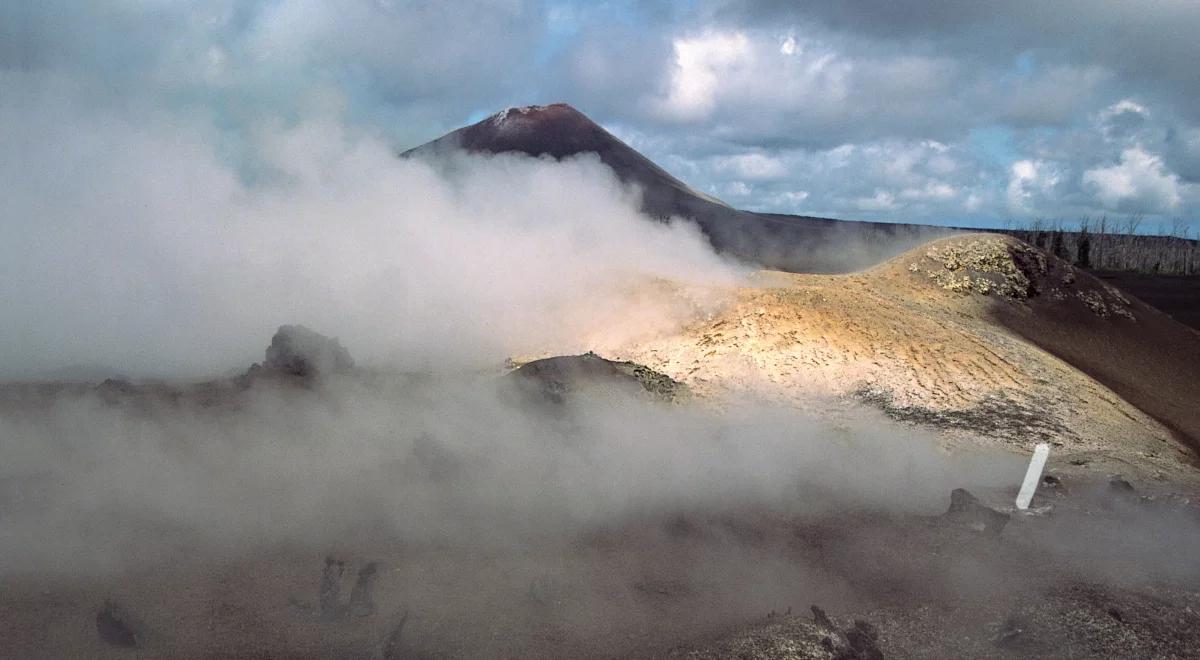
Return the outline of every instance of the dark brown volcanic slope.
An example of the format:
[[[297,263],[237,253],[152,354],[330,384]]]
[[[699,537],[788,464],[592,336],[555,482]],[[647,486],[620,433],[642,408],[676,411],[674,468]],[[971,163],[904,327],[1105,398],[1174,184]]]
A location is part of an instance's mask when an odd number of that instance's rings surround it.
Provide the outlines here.
[[[624,183],[641,188],[643,211],[656,218],[682,217],[696,221],[716,249],[769,268],[797,272],[845,272],[872,265],[934,237],[954,232],[950,229],[916,225],[843,221],[816,217],[756,213],[737,210],[686,185],[571,106],[560,104],[512,108],[408,151],[402,155],[432,157],[458,150],[488,153],[518,152],[536,156],[548,155],[557,159],[593,151]]]
[[[1103,302],[1089,310],[1061,304],[1045,296],[1031,296],[1027,306],[995,305],[993,312],[1000,323],[1092,377],[1169,428],[1194,449],[1200,450],[1200,342],[1200,333],[1132,296],[1126,297],[1129,316],[1122,317],[1106,308]],[[1051,268],[1070,268],[1061,262],[1051,260]],[[1108,289],[1112,295],[1122,295],[1115,289]]]
[[[1144,273],[1109,271],[1092,271],[1094,275],[1124,291],[1131,293],[1139,299],[1169,315],[1176,320],[1195,329],[1200,330],[1200,275],[1163,275]]]

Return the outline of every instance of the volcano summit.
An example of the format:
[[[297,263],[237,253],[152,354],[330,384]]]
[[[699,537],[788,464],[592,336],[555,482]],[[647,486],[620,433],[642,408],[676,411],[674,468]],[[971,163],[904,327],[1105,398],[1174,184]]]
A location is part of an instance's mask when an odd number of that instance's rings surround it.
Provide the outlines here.
[[[843,272],[869,266],[932,238],[950,233],[948,229],[921,225],[839,221],[826,218],[759,213],[739,210],[684,183],[566,103],[510,108],[403,153],[404,157],[433,158],[460,150],[470,153],[517,153],[561,159],[592,152],[624,183],[640,191],[642,212],[656,219],[680,218],[697,223],[716,250],[768,268],[796,272]]]

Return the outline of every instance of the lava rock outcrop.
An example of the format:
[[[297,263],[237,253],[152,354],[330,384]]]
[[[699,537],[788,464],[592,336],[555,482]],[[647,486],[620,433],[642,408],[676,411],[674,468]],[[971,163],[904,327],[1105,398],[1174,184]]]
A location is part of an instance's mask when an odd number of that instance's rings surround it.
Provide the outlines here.
[[[686,386],[667,376],[642,365],[630,362],[608,360],[592,352],[581,355],[549,357],[525,363],[510,374],[524,394],[556,404],[564,403],[572,394],[587,392],[592,394],[610,391],[636,396],[646,396],[659,401],[675,402],[686,398],[689,390]]]
[[[1010,519],[1009,515],[992,509],[984,505],[973,495],[965,489],[959,488],[952,491],[950,505],[943,517],[946,521],[967,527],[976,531],[999,535]]]
[[[338,339],[324,336],[302,325],[284,325],[278,329],[265,352],[265,359],[261,366],[262,370],[304,377],[352,371],[355,367],[355,363],[347,349],[342,346]]]

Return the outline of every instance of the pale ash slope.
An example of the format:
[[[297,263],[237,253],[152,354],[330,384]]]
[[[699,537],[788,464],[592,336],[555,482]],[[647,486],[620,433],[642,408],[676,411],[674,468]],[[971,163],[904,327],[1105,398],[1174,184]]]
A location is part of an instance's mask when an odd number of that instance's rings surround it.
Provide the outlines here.
[[[761,271],[751,285],[731,291],[725,309],[670,336],[630,345],[605,347],[613,356],[644,364],[681,381],[701,395],[763,397],[804,407],[829,398],[857,398],[882,407],[894,417],[932,424],[955,434],[979,436],[1027,449],[1036,441],[1049,440],[1073,452],[1098,451],[1171,469],[1192,458],[1183,439],[1095,378],[1039,346],[1019,324],[1060,324],[1063,312],[1046,313],[1045,306],[1064,311],[1076,323],[1104,326],[1116,352],[1123,337],[1136,353],[1155,350],[1137,335],[1149,326],[1163,322],[1159,313],[1098,280],[1013,238],[979,233],[934,241],[867,271],[845,275],[805,275]],[[1183,352],[1200,356],[1200,336],[1190,331],[1170,339],[1184,342]],[[1003,318],[1022,320],[1001,323],[996,309],[1010,308]]]

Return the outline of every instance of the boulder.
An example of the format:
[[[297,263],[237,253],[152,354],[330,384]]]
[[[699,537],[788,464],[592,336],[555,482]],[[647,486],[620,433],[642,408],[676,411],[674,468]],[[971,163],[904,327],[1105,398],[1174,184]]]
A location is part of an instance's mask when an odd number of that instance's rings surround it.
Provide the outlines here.
[[[524,394],[534,399],[560,405],[575,394],[595,394],[618,392],[665,402],[681,402],[689,396],[687,387],[665,375],[633,362],[608,360],[590,351],[582,355],[549,357],[525,363],[509,374]]]
[[[828,633],[822,641],[822,645],[834,660],[884,660],[884,656],[878,644],[879,636],[877,629],[867,621],[857,618],[851,627],[843,631],[838,631],[835,624],[822,608],[812,604],[811,610],[813,614],[814,625]]]
[[[348,605],[349,615],[357,617],[371,616],[377,609],[373,599],[373,593],[378,571],[378,565],[374,562],[370,562],[361,568],[351,593]]]
[[[950,505],[943,518],[953,523],[965,526],[975,531],[998,535],[1010,519],[1009,515],[992,509],[984,505],[967,490],[960,488],[952,491]]]
[[[138,644],[137,625],[125,609],[113,601],[105,601],[96,614],[96,626],[99,637],[105,642],[114,646],[129,648],[136,648]]]
[[[327,337],[301,325],[285,325],[280,327],[273,337],[266,351],[262,369],[299,376],[306,376],[344,372],[354,370],[355,364],[349,353],[336,338]]]
[[[318,604],[319,615],[324,619],[335,619],[341,616],[340,592],[341,581],[346,562],[330,557],[326,557],[319,589]]]

